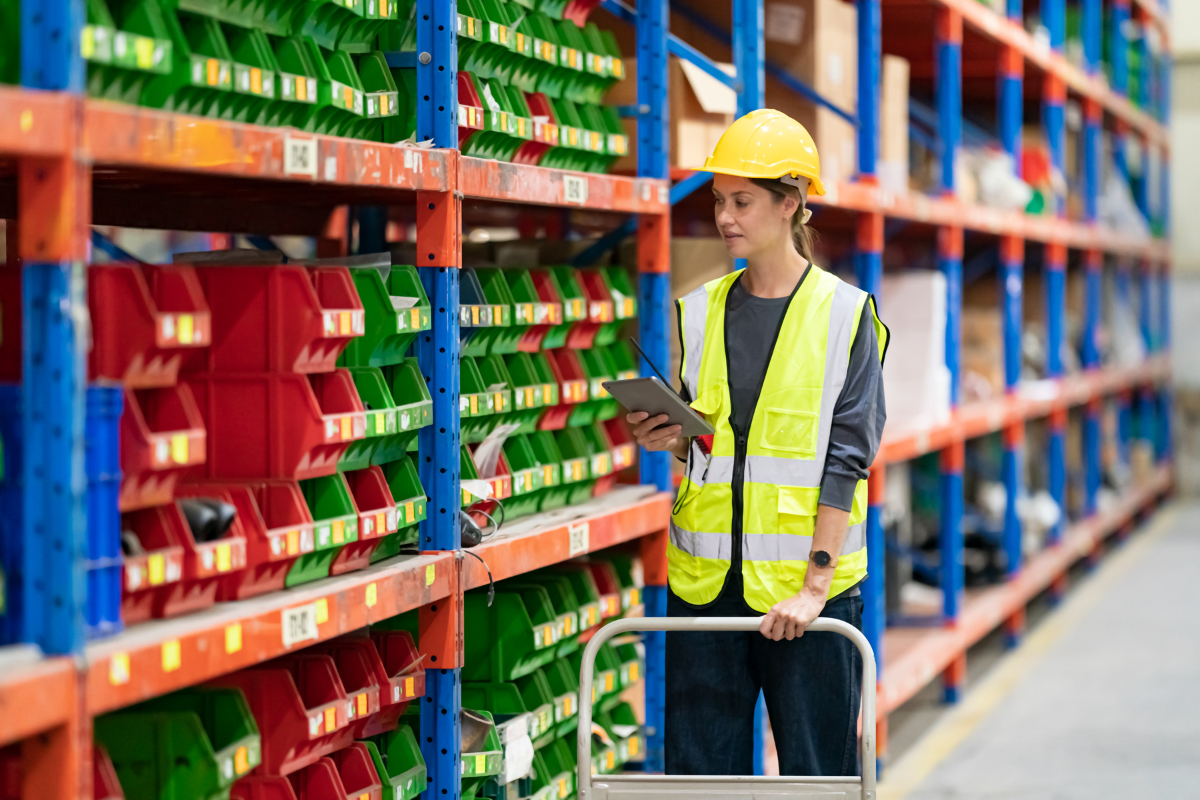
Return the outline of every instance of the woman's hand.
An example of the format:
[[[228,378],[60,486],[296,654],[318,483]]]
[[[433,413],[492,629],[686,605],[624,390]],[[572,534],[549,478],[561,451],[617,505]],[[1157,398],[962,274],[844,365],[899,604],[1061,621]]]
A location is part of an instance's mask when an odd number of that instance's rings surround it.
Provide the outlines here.
[[[627,422],[634,426],[632,433],[639,445],[652,452],[659,451],[667,451],[682,459],[687,455],[688,440],[679,436],[683,426],[673,425],[655,429],[669,420],[669,416],[664,414],[652,417],[646,412],[634,412],[627,415]]]
[[[791,640],[803,636],[805,630],[820,614],[826,602],[823,597],[803,590],[792,597],[777,603],[768,614],[763,617],[760,626],[760,631],[764,637],[777,641],[784,639]]]

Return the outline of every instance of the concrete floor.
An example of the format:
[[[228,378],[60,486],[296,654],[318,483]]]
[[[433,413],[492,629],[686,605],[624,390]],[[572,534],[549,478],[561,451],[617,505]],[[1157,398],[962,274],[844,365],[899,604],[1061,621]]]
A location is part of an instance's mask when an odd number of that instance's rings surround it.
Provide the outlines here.
[[[953,800],[964,798],[1018,798],[1032,800],[1085,800],[1200,797],[1200,504],[1177,505],[1162,513],[1071,591],[1066,602],[1029,634],[1025,643],[1007,656],[971,688],[960,705],[946,712],[885,774],[880,795],[885,800]]]

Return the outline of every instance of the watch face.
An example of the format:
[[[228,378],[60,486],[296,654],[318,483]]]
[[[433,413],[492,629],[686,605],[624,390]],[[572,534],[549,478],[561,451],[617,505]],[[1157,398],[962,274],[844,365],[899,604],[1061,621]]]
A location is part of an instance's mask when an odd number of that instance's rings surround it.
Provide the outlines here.
[[[820,550],[812,553],[811,560],[817,567],[824,568],[829,566],[831,562],[831,557],[826,551]]]

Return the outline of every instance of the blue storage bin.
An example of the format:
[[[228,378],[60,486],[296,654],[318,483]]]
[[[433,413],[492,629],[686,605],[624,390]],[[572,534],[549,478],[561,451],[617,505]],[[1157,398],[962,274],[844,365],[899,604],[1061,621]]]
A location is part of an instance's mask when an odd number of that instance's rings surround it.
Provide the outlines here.
[[[108,636],[122,630],[121,605],[123,562],[121,543],[121,518],[118,506],[118,498],[122,475],[119,455],[120,421],[123,409],[123,388],[118,385],[88,385],[86,394],[85,451],[85,467],[87,479],[87,558],[86,566],[87,594],[85,615],[88,638]]]

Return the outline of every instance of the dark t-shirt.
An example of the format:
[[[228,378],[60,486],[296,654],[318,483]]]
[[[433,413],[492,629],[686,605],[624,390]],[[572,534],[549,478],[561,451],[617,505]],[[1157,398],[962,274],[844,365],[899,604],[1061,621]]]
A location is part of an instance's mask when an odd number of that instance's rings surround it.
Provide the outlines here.
[[[763,298],[748,294],[739,279],[731,289],[726,303],[726,343],[733,416],[729,419],[731,426],[739,433],[747,432],[751,423],[758,392],[764,379],[772,344],[789,304],[790,296],[775,298]]]

